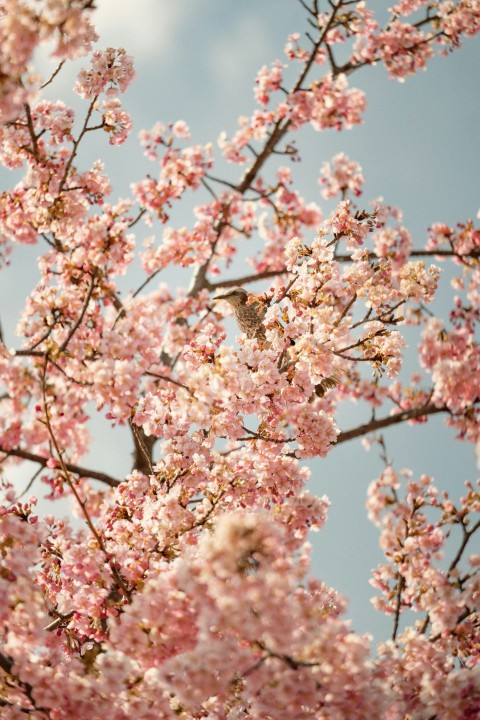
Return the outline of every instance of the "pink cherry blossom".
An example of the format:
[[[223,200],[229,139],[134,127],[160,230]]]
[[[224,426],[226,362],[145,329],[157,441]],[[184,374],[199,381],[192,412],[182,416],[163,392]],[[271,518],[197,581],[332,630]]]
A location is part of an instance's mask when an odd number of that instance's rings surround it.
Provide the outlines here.
[[[320,192],[324,198],[332,198],[339,194],[342,196],[349,190],[353,191],[354,195],[359,196],[362,192],[361,188],[364,183],[364,179],[361,173],[361,169],[358,163],[351,161],[343,152],[332,158],[331,165],[328,161],[322,165],[321,171],[323,176],[319,182],[326,187]]]
[[[292,126],[296,128],[310,121],[314,129],[321,130],[328,128],[334,128],[338,130],[351,127],[362,122],[362,115],[365,109],[365,97],[363,92],[354,88],[349,88],[346,76],[342,74],[335,78],[327,75],[320,83],[311,90],[305,91],[298,91],[290,97],[291,115]]]
[[[280,61],[276,61],[269,69],[267,66],[262,67],[257,75],[256,81],[255,96],[258,102],[262,105],[268,105],[270,94],[280,88],[282,83],[282,70],[284,66]]]
[[[128,56],[123,48],[119,49],[108,48],[104,51],[96,51],[92,54],[91,69],[80,71],[75,88],[76,93],[85,99],[91,99],[98,96],[103,92],[110,89],[116,89],[120,92],[124,92],[135,77],[132,59]]]

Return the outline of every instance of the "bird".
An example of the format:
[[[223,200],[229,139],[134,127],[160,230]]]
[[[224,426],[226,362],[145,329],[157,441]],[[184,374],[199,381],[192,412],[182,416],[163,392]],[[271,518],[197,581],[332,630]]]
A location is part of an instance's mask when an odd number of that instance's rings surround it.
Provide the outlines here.
[[[252,299],[252,296],[242,288],[238,287],[230,290],[223,294],[215,296],[214,301],[225,300],[233,307],[237,324],[240,330],[250,339],[255,339],[263,343],[265,348],[266,338],[266,334],[265,327],[263,323],[267,310],[266,306]],[[315,396],[322,398],[328,390],[336,387],[339,383],[339,377],[334,373],[331,377],[327,377],[315,386],[311,401],[313,400]],[[291,361],[283,365],[283,370],[287,370],[292,363]]]
[[[250,300],[251,296],[247,291],[242,288],[234,288],[224,293],[215,297],[214,301],[222,299],[226,300],[234,309],[235,316],[239,329],[250,339],[256,339],[263,342],[266,342],[266,334],[263,322],[267,308],[256,301]]]

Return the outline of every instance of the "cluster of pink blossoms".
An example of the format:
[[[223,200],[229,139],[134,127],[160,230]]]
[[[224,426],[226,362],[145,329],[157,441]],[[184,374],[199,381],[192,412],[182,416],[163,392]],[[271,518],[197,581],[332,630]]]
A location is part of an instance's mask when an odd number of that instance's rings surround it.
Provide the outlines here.
[[[289,35],[288,40],[285,46],[284,50],[285,54],[290,61],[295,59],[304,62],[308,60],[310,56],[310,54],[308,50],[302,48],[299,43],[300,33],[296,32]],[[318,55],[317,53],[316,59],[318,59]],[[318,51],[322,53],[322,50]]]
[[[425,67],[429,59],[433,57],[434,52],[424,33],[408,23],[403,23],[399,20],[394,20],[386,30],[380,32],[365,45],[359,43],[356,48],[356,57],[359,62],[371,61],[380,56],[382,61],[388,70],[391,77],[398,79],[402,81],[407,77],[414,74]]]
[[[0,44],[2,48],[2,57],[0,61],[0,72],[2,79],[2,89],[0,95],[0,117],[2,124],[14,119],[22,112],[24,104],[35,96],[38,87],[41,83],[38,75],[26,77],[31,59],[37,46],[42,43],[53,40],[54,44],[52,56],[60,60],[73,59],[87,54],[98,37],[90,20],[89,5],[82,0],[52,0],[39,8],[24,0],[4,0],[0,7]]]
[[[95,109],[102,114],[102,128],[110,134],[109,143],[115,145],[121,144],[126,140],[132,125],[129,114],[122,109],[118,94],[125,92],[135,76],[132,57],[128,56],[123,48],[119,49],[108,48],[104,51],[95,51],[92,55],[90,69],[80,71],[74,90],[79,96],[92,102]],[[105,93],[105,99],[98,103],[98,98]]]
[[[372,583],[382,594],[374,601],[381,611],[398,616],[407,611],[418,613],[417,626],[425,629],[431,624],[432,635],[441,639],[440,644],[456,644],[454,655],[464,656],[467,666],[474,667],[476,663],[474,626],[478,619],[476,608],[480,585],[478,572],[480,556],[470,554],[466,569],[460,566],[460,554],[447,570],[441,566],[451,525],[460,521],[467,535],[478,511],[480,499],[478,488],[466,482],[465,495],[456,503],[446,493],[440,494],[432,479],[424,474],[418,481],[412,480],[412,472],[405,470],[400,477],[389,465],[379,479],[370,485],[367,505],[370,519],[381,528],[380,544],[386,561],[375,570]],[[402,481],[406,482],[405,497],[401,499],[397,496],[402,490]],[[442,670],[445,674],[450,668],[444,665]],[[438,646],[434,653],[440,658]]]
[[[119,92],[125,92],[135,76],[132,58],[126,54],[124,49],[109,48],[104,51],[96,51],[92,54],[90,70],[80,70],[75,87],[75,92],[83,98],[90,100],[105,92],[109,96],[115,95]]]
[[[315,130],[323,130],[329,128],[333,128],[339,131],[345,128],[350,128],[354,125],[362,123],[362,116],[366,107],[365,95],[361,90],[354,88],[349,88],[347,79],[345,75],[340,75],[335,78],[328,75],[323,78],[321,82],[310,90],[302,90],[295,93],[290,97],[291,115],[291,123],[296,129],[308,121]]]
[[[362,186],[365,181],[359,164],[350,160],[344,153],[340,153],[332,158],[331,162],[325,162],[321,168],[322,177],[320,183],[325,186],[321,193],[324,198],[333,198],[339,195],[344,196],[349,190],[353,192],[356,197],[362,194]]]
[[[283,78],[282,77],[282,71],[284,66],[280,61],[276,61],[270,68],[263,66],[257,74],[255,92],[255,97],[260,104],[265,106],[268,104],[271,93],[277,91],[281,86]]]
[[[441,320],[437,319],[432,319],[425,328],[420,347],[420,356],[422,364],[431,372],[434,385],[434,393],[433,398],[436,403],[443,403],[455,410],[473,404],[478,396],[478,387],[476,381],[480,368],[480,350],[472,333],[467,327],[460,327],[450,332],[446,331]]]
[[[165,129],[163,123],[158,123],[148,132],[143,131],[140,135],[141,141],[145,148],[145,154],[152,160],[159,160],[160,170],[158,180],[149,176],[144,180],[132,185],[132,189],[140,205],[151,213],[164,223],[168,221],[168,211],[174,201],[179,200],[188,189],[197,190],[213,162],[212,154],[213,150],[211,144],[204,146],[197,145],[182,149],[174,147],[174,139],[187,139],[189,135],[188,128],[184,123],[178,122],[173,124],[170,136],[164,137]],[[163,156],[158,157],[159,147],[166,147]],[[179,255],[183,252],[179,249]]]

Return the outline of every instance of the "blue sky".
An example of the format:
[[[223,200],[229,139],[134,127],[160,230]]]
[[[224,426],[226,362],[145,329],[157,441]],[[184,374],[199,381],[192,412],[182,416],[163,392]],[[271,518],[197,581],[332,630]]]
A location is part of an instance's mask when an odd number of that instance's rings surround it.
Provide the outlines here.
[[[134,4],[108,0],[98,0],[97,24],[100,37],[99,47],[124,47],[134,58],[138,78],[125,97],[125,107],[133,115],[134,129],[125,146],[110,149],[103,133],[93,135],[81,158],[84,165],[99,157],[106,160],[116,195],[126,196],[130,183],[155,170],[155,166],[143,157],[137,136],[139,129],[148,129],[157,121],[185,120],[191,129],[193,143],[216,142],[221,131],[234,132],[238,115],[249,115],[254,106],[253,81],[259,67],[283,56],[283,49],[288,33],[306,30],[305,12],[296,0],[140,0]],[[361,202],[381,196],[404,211],[404,224],[412,231],[416,248],[424,243],[428,226],[437,221],[453,224],[475,216],[480,206],[479,188],[480,142],[479,41],[473,38],[448,58],[436,58],[425,71],[401,84],[389,79],[383,67],[368,68],[350,76],[350,84],[366,91],[368,104],[364,125],[342,133],[302,131],[298,145],[305,151],[303,163],[292,166],[297,189],[309,200],[315,200],[327,215],[333,205],[321,199],[317,182],[320,165],[341,150],[361,164],[367,181]],[[364,505],[367,486],[383,467],[375,450],[365,453],[358,441],[340,446],[326,459],[311,463],[314,478],[309,488],[333,500],[327,528],[311,538],[315,548],[312,572],[351,598],[349,614],[357,631],[372,631],[379,639],[392,628],[369,605],[372,594],[367,575],[380,556],[376,546],[378,534],[365,517]],[[473,448],[456,442],[438,417],[424,426],[405,427],[385,433],[388,451],[396,466],[433,474],[454,495],[461,494],[463,480],[476,477]],[[15,346],[14,328],[28,288],[36,282],[35,248],[25,247],[15,251],[10,268],[3,272],[0,287],[1,317],[8,343]],[[95,441],[87,464],[98,465],[115,475],[123,475],[130,465],[123,433],[112,435],[100,420],[95,422]],[[49,95],[82,108],[82,101],[72,95],[74,69],[61,75],[49,89]],[[342,411],[339,421],[343,430],[352,427],[361,416],[357,407],[350,406]],[[172,215],[175,224],[191,225],[191,206],[186,202]],[[189,283],[185,274],[172,272],[160,278],[175,287]],[[239,179],[242,169],[231,165],[226,170],[230,179]],[[12,176],[0,171],[1,190],[11,184]],[[137,287],[143,276],[133,275],[124,289]],[[139,240],[151,232],[138,228]],[[442,298],[437,305],[442,310],[448,306]]]

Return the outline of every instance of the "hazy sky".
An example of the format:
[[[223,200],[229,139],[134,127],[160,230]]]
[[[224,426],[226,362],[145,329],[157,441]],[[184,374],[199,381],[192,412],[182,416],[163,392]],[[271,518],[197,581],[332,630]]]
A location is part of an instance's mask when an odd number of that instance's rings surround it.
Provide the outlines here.
[[[99,132],[81,157],[84,164],[98,157],[106,160],[117,195],[127,195],[130,183],[155,170],[155,166],[143,157],[137,136],[138,130],[151,127],[156,121],[185,120],[192,130],[192,143],[216,142],[221,131],[234,132],[238,115],[249,115],[254,107],[253,80],[259,67],[281,57],[288,33],[306,30],[305,12],[296,0],[138,0],[134,3],[120,3],[116,0],[98,0],[96,18],[100,37],[99,47],[124,47],[134,58],[138,78],[127,94],[124,105],[133,115],[134,129],[125,146],[109,149],[106,136]],[[404,223],[411,231],[417,248],[424,244],[427,227],[435,220],[452,224],[475,216],[479,208],[480,126],[480,43],[474,38],[449,57],[434,59],[427,70],[401,84],[389,79],[383,67],[368,68],[350,76],[350,84],[366,91],[368,107],[364,125],[342,133],[302,131],[298,145],[306,151],[303,162],[292,166],[297,188],[308,200],[316,200],[326,215],[333,206],[320,198],[318,180],[320,165],[342,150],[361,164],[367,181],[362,199],[366,202],[379,196],[404,211]],[[366,488],[382,468],[377,451],[366,454],[358,441],[336,448],[327,459],[312,462],[314,479],[310,489],[330,497],[333,502],[327,527],[314,537],[314,563],[312,572],[348,596],[354,629],[361,631],[373,630],[378,637],[392,628],[370,606],[369,570],[378,562],[377,531],[367,522],[364,507]],[[388,450],[396,468],[408,467],[437,476],[440,486],[448,486],[453,495],[461,494],[463,480],[476,478],[473,448],[454,442],[452,434],[437,417],[426,426],[405,427],[385,433]],[[14,253],[11,268],[1,274],[0,283],[1,317],[8,343],[16,345],[14,330],[27,290],[36,282],[35,248],[25,247]],[[99,422],[89,462],[120,476],[128,471],[129,459],[124,450],[124,435],[104,433]],[[72,102],[73,74],[64,73],[49,89],[49,96]],[[342,430],[353,426],[361,415],[352,405],[342,411],[339,421]],[[192,225],[190,206],[186,202],[173,217],[177,225]],[[185,275],[173,274],[162,277],[175,287],[186,282]],[[227,170],[230,179],[237,180],[243,169],[230,165]],[[11,173],[0,172],[1,189],[12,183]],[[124,288],[137,286],[141,278],[138,274]],[[82,102],[74,98],[75,108],[83,108]],[[139,236],[151,234],[140,229]]]

